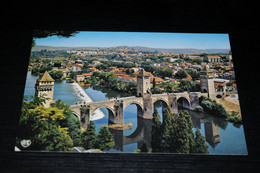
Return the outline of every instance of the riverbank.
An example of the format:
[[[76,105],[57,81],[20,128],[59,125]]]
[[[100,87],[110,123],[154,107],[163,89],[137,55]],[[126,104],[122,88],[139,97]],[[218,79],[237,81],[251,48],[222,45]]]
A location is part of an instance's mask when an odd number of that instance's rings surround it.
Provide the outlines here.
[[[76,92],[78,95],[83,101],[84,102],[88,103],[89,102],[93,102],[93,101],[84,90],[79,84],[75,82],[75,83],[70,84],[74,87],[72,87]],[[91,117],[90,115],[90,121],[93,121],[101,119],[106,115],[99,109],[98,109],[96,110],[95,110],[93,114],[92,115]]]
[[[237,112],[239,117],[241,118],[241,113],[239,101],[237,93],[236,95],[233,95],[233,97],[229,96],[225,98],[221,99],[217,99],[216,101],[222,105],[223,105],[227,112],[231,113],[233,111]]]

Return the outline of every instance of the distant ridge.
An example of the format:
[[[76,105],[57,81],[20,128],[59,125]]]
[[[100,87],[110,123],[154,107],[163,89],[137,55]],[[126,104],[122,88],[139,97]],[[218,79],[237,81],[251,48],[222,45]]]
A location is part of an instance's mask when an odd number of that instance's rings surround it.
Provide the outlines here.
[[[107,47],[62,47],[44,46],[35,46],[32,50],[32,51],[51,50],[80,50],[99,49],[97,48],[106,49],[126,49],[139,51],[143,51],[152,52],[157,51],[162,53],[166,53],[185,54],[195,54],[206,53],[210,54],[221,53],[227,53],[231,50],[229,49],[201,49],[183,48],[174,48],[170,49],[166,48],[167,49],[161,48],[153,48],[137,46],[129,47],[131,46],[125,46]]]

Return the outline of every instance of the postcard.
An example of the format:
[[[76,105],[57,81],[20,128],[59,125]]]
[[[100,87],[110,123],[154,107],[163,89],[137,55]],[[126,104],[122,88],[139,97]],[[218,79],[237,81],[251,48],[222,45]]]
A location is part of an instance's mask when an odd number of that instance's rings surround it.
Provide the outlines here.
[[[16,140],[15,151],[53,151],[91,153],[167,153],[243,155],[247,155],[247,150],[232,55],[228,34],[140,32],[112,32],[78,31],[45,31],[35,30],[32,43],[31,55],[29,63],[19,124],[19,129]]]

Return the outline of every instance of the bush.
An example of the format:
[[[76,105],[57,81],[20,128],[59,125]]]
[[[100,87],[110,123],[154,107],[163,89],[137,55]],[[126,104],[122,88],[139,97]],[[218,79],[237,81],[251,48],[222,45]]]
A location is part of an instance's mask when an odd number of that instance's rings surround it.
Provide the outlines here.
[[[222,105],[217,103],[217,102],[212,100],[208,98],[203,97],[200,102],[200,106],[202,107],[204,111],[210,113],[219,117],[225,118],[229,118],[227,117],[229,116],[225,109]]]
[[[203,112],[204,110],[201,106],[197,106],[195,109],[195,111],[199,112]]]
[[[238,112],[232,111],[231,115],[230,113],[227,119],[228,121],[238,123],[242,123],[242,121],[241,117],[238,116]]]

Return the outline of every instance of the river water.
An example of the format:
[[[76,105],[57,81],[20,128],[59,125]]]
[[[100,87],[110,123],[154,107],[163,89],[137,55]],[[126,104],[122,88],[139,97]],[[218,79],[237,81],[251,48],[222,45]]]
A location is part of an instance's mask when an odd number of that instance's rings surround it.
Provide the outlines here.
[[[197,127],[206,139],[206,143],[209,145],[209,154],[224,154],[245,155],[247,154],[247,150],[243,126],[238,124],[231,123],[219,118],[214,118],[214,116],[208,114],[189,111],[192,119],[194,132]],[[144,142],[149,143],[151,136],[150,134],[151,130],[146,127],[151,127],[151,121],[147,120],[142,120],[139,118],[137,118],[137,108],[135,104],[126,106],[124,113],[124,123],[132,123],[132,128],[120,131],[111,131],[115,137],[116,145],[115,149],[110,150],[106,152],[132,152],[141,147]],[[61,99],[65,103],[69,105],[73,105],[77,102],[81,102],[85,100],[76,92],[74,84],[68,83],[67,84],[65,80],[61,81],[55,81],[54,90],[54,99]],[[127,95],[96,86],[83,89],[93,101],[107,100],[111,98],[118,97],[116,98],[127,96]],[[23,94],[29,96],[33,96],[35,91],[34,88],[35,83],[38,76],[31,75],[31,71],[28,71],[27,76],[25,90]],[[94,121],[96,128],[97,133],[100,127],[108,124],[108,112],[106,108],[101,108],[105,115],[105,117],[101,119]],[[159,103],[156,107],[161,117],[162,117],[162,109]]]

